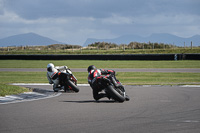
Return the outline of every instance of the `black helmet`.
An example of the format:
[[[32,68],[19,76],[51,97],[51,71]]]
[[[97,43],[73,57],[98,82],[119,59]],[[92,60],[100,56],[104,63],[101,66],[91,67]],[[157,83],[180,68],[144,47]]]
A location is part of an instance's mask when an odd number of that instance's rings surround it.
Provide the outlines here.
[[[90,65],[87,70],[89,72],[94,69],[95,69],[97,68],[93,65]]]

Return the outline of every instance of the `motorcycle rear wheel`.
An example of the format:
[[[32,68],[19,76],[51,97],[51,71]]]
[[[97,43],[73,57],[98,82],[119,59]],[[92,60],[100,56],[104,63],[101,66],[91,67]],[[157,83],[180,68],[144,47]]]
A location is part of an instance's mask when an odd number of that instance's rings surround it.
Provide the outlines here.
[[[107,88],[108,92],[114,100],[115,100],[119,102],[124,102],[125,101],[125,97],[115,90],[113,86],[111,85],[110,84]]]
[[[78,92],[79,92],[79,88],[74,84],[75,83],[70,80],[68,80],[67,83],[67,85],[71,87],[73,91]]]

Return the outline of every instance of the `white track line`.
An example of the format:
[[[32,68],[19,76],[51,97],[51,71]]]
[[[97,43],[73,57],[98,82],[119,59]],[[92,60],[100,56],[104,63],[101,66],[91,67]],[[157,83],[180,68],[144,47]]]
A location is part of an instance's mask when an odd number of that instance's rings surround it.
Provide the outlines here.
[[[6,104],[17,103],[29,101],[33,101],[38,100],[50,98],[58,96],[62,94],[63,93],[59,92],[55,95],[47,95],[35,92],[26,92],[21,94],[30,95],[34,95],[32,94],[36,95],[40,96],[43,95],[44,97],[37,98],[36,96],[34,98],[28,99],[27,99],[19,94],[20,95],[7,95],[4,97],[0,97],[0,104]],[[34,86],[40,85],[40,86],[44,85],[48,85],[52,86],[50,84],[46,83],[13,83],[9,85],[19,85],[17,86],[24,85],[36,85]],[[89,84],[78,84],[78,86],[89,86]]]
[[[9,85],[42,85],[40,86],[45,85],[50,85],[52,84],[44,83],[13,83]],[[200,87],[200,85],[177,85],[180,87]],[[77,86],[91,86],[88,84],[77,84]],[[151,87],[155,85],[142,85],[140,86],[147,87]],[[134,85],[133,84],[133,86],[134,86]],[[136,86],[137,86],[137,85],[136,84]],[[176,85],[175,84],[175,86],[176,86]]]
[[[0,101],[3,101],[1,102],[3,103],[0,102],[0,105],[3,104],[19,103],[21,102],[34,101],[44,99],[52,98],[58,96],[62,94],[63,93],[59,92],[55,95],[51,95],[39,98],[27,99],[23,99],[25,98],[15,95],[11,95],[3,97],[0,97]],[[28,94],[28,93],[32,94],[35,93],[33,94],[40,96],[45,94],[43,94],[35,92],[27,92],[23,94]]]
[[[52,84],[44,83],[13,83],[11,84],[9,85],[50,85]],[[89,84],[77,84],[77,86],[89,86]]]

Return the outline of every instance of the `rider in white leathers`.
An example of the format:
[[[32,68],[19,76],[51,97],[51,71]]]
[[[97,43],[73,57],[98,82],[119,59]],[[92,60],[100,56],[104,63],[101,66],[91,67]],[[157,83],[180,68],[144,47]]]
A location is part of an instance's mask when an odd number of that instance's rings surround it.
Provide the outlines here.
[[[59,89],[59,78],[58,73],[59,71],[66,72],[67,66],[56,66],[55,68],[54,64],[50,63],[47,65],[47,78],[49,82],[49,84],[53,84],[53,89],[54,91],[58,91]]]

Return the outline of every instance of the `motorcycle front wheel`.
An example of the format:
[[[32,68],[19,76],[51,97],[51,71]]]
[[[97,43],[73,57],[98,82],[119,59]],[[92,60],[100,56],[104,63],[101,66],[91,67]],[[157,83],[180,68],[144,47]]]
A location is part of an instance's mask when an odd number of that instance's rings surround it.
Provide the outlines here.
[[[78,92],[79,92],[79,88],[74,84],[75,83],[70,80],[69,81],[68,79],[67,84],[73,91]]]
[[[125,100],[125,96],[124,98],[123,94],[121,94],[111,85],[110,84],[107,88],[107,90],[111,97],[115,100],[119,102],[124,102]]]

